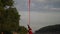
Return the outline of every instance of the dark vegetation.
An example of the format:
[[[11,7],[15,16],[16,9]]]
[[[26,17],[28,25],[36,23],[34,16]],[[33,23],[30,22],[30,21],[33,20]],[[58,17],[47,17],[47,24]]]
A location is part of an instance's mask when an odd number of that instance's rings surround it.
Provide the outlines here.
[[[55,24],[57,25],[51,25],[38,29],[40,30],[35,31],[35,34],[60,34],[60,24]]]
[[[9,34],[7,33],[12,34],[12,32],[16,32],[21,34],[26,34],[27,30],[24,26],[19,26],[20,15],[19,14],[17,10],[14,6],[13,3],[15,2],[12,0],[0,0],[0,33],[3,32],[5,34]],[[24,33],[22,33],[22,32],[23,32]]]

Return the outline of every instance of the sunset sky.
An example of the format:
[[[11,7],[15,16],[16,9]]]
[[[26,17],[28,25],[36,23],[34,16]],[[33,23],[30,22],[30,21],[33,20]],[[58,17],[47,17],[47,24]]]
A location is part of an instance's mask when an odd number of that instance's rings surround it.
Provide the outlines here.
[[[31,0],[31,9],[30,14],[31,18],[30,16],[31,20],[30,26],[32,27],[33,31],[40,29],[42,27],[50,25],[59,24],[60,24],[60,0]],[[21,17],[20,24],[21,25],[27,27],[28,17],[28,9],[27,11],[28,7],[27,9],[28,5],[27,7],[28,2],[27,1],[29,0],[13,0],[15,1],[14,5],[17,9],[20,15],[21,15],[20,19]]]

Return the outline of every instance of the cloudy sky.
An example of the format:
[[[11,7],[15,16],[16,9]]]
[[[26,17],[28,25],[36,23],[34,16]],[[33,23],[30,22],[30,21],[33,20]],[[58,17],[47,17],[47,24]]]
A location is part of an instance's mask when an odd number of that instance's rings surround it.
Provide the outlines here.
[[[42,27],[50,25],[59,24],[60,24],[60,0],[31,0],[31,6],[30,10],[31,8],[30,14],[31,18],[30,16],[31,20],[30,26],[32,27],[33,31],[37,30]],[[16,7],[18,11],[21,16],[20,19],[21,17],[20,24],[21,25],[27,27],[28,17],[28,5],[27,7],[28,2],[27,1],[29,0],[14,0],[15,2],[14,6]]]

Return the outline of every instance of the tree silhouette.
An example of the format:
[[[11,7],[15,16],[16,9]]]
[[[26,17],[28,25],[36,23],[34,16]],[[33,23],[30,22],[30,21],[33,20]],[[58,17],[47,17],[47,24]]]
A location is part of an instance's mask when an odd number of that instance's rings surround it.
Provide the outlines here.
[[[60,34],[60,24],[55,24],[57,25],[51,25],[38,29],[40,30],[35,31],[35,34]]]
[[[4,32],[5,34],[9,34],[8,33],[13,31],[20,32],[22,34],[26,34],[27,33],[27,29],[25,27],[19,26],[20,15],[19,14],[17,10],[14,6],[13,3],[15,2],[12,0],[0,0],[0,32]],[[19,29],[21,30],[18,30]]]
[[[12,1],[14,0],[0,0],[0,31],[5,31],[3,30],[12,31],[17,30],[19,26],[19,20],[20,18],[19,19],[20,15],[18,13],[17,9],[14,7],[12,7],[14,2]]]

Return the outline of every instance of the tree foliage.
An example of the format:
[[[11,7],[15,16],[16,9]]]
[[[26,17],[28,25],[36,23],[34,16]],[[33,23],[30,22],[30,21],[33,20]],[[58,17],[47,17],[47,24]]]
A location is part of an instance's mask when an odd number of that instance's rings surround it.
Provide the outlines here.
[[[20,15],[19,16],[18,12],[14,6],[14,8],[10,7],[13,6],[13,2],[14,4],[13,0],[0,0],[0,31],[3,30],[1,31],[5,30],[9,30],[7,31],[13,30],[17,30],[19,26],[19,21],[20,17],[19,19]]]
[[[20,34],[27,34],[28,30],[23,26],[20,26],[17,32]]]
[[[0,0],[1,4],[1,6],[2,4],[4,8],[7,4],[7,6],[12,6],[14,2],[12,1],[14,0]]]
[[[21,26],[19,26],[20,15],[19,15],[17,10],[13,5],[14,1],[12,0],[0,0],[0,33],[2,31],[6,33],[7,32],[16,31],[21,33],[19,34],[24,34],[25,33],[26,34],[27,33],[27,29],[25,27]]]

